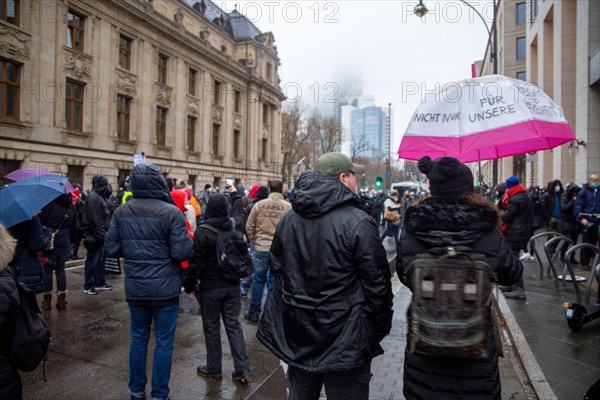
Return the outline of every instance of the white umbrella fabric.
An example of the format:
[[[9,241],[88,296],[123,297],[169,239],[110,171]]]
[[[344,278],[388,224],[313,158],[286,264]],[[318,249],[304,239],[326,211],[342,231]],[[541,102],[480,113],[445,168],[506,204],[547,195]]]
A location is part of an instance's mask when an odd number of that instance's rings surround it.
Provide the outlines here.
[[[491,159],[497,159],[523,153],[553,148],[576,139],[572,130],[565,118],[562,108],[555,104],[549,96],[533,84],[499,75],[491,75],[445,84],[437,93],[428,96],[417,108],[402,139],[398,152],[400,159],[418,160],[426,154],[433,159],[445,156],[457,158],[464,162],[472,162]]]

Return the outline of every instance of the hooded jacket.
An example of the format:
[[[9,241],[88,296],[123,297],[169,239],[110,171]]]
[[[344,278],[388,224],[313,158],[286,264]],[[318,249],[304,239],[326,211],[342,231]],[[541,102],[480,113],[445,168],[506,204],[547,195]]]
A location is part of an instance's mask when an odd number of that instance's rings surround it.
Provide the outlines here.
[[[131,176],[131,183],[133,198],[116,210],[107,233],[104,250],[111,257],[125,257],[125,290],[126,300],[131,303],[162,305],[175,304],[178,300],[183,280],[181,262],[189,259],[192,249],[192,241],[187,232],[184,215],[172,202],[165,179],[156,166],[146,163],[142,163],[135,166]]]
[[[397,246],[397,272],[402,282],[410,288],[411,283],[406,281],[405,271],[416,255],[434,247],[459,246],[468,246],[475,252],[484,255],[499,284],[510,286],[518,281],[522,274],[522,264],[514,255],[498,229],[499,220],[497,211],[490,205],[473,204],[466,198],[447,199],[437,198],[428,198],[408,208],[405,214],[404,228]],[[440,398],[481,399],[500,398],[500,383],[496,347],[493,341],[489,343],[491,358],[476,360],[429,357],[405,352],[404,393],[408,399],[435,399]],[[487,329],[493,329],[490,323]]]
[[[392,318],[392,299],[390,273],[385,250],[380,242],[377,227],[371,217],[357,207],[358,203],[354,194],[336,178],[321,175],[313,171],[304,171],[301,176],[291,197],[293,212],[286,213],[279,222],[271,248],[271,271],[276,278],[276,284],[267,302],[257,335],[258,339],[279,358],[289,364],[309,372],[322,373],[352,369],[360,366],[383,351],[379,343],[390,331]]]
[[[575,214],[575,206],[577,195],[581,189],[578,185],[574,184],[569,184],[564,195],[562,196],[561,201],[561,228],[562,232],[579,232],[582,226],[578,223]]]
[[[194,238],[193,252],[188,267],[185,272],[184,288],[187,293],[195,291],[195,285],[200,280],[200,290],[208,290],[219,289],[234,286],[239,286],[239,281],[223,278],[219,270],[217,258],[217,234],[209,229],[203,228],[204,224],[199,227]],[[232,223],[230,216],[229,206],[223,194],[214,194],[207,206],[205,223],[212,226],[225,231],[233,229]]]
[[[593,188],[587,183],[582,186],[582,190],[579,192],[575,206],[575,214],[578,220],[582,220],[581,213],[600,213],[600,188]]]
[[[72,202],[72,196],[69,194],[64,194],[54,200],[43,208],[39,216],[40,220],[43,225],[55,232],[54,244],[53,249],[44,251],[44,255],[48,257],[55,263],[65,263],[71,256],[70,238],[77,228],[76,213],[76,209]]]
[[[529,241],[533,233],[533,214],[531,208],[531,200],[525,190],[515,194],[509,198],[508,204],[504,207],[501,201],[499,205],[501,209],[500,214],[501,218],[506,225],[506,229],[504,235],[506,241],[512,249],[526,249]]]
[[[110,224],[111,215],[110,210],[107,204],[107,199],[110,195],[111,191],[107,178],[101,175],[95,175],[92,179],[92,188],[84,204],[81,216],[82,218],[81,229],[85,237],[89,237],[95,239],[95,241],[102,243],[105,234]]]

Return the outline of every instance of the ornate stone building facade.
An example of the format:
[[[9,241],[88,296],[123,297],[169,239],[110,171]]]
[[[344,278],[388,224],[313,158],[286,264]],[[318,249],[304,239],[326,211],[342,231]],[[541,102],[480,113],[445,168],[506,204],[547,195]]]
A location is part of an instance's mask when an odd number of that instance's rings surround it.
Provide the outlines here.
[[[0,0],[2,4],[0,24],[0,83],[1,87],[0,114],[2,176],[17,168],[30,167],[65,174],[88,189],[93,174],[107,175],[114,188],[133,168],[133,154],[142,152],[169,177],[189,180],[196,192],[207,182],[219,187],[227,177],[246,184],[263,182],[280,176],[281,106],[283,99],[278,77],[279,58],[272,33],[261,33],[250,21],[236,11],[227,13],[210,1],[158,0],[82,0],[78,1]]]

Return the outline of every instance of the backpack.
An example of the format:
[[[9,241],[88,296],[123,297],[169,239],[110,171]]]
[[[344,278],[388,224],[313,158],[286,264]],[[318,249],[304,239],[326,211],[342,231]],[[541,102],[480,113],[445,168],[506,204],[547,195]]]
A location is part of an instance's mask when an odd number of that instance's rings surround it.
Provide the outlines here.
[[[405,276],[412,284],[413,298],[408,314],[409,352],[438,357],[485,358],[490,356],[488,346],[493,334],[491,330],[491,311],[493,274],[483,255],[472,252],[469,247],[459,247],[433,248],[424,253],[418,254],[408,267]]]
[[[50,341],[51,334],[47,325],[40,315],[41,313],[34,292],[17,283],[20,304],[16,320],[14,334],[11,343],[11,362],[21,371],[27,372],[35,370],[43,360],[45,360]]]
[[[253,264],[252,259],[248,252],[247,244],[244,240],[242,233],[233,228],[229,230],[223,230],[207,224],[203,224],[200,228],[206,228],[216,233],[217,239],[216,253],[219,270],[222,277],[226,279],[234,280],[238,280],[247,276],[253,272]]]

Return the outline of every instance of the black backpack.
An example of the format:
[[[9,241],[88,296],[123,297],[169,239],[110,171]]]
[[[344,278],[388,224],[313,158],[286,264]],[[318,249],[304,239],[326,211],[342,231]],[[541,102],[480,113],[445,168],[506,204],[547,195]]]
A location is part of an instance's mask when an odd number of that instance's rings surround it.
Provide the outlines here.
[[[34,292],[17,283],[20,304],[15,325],[14,333],[11,344],[11,362],[21,371],[27,372],[35,370],[43,360],[45,360],[50,341],[51,334],[47,325],[40,315],[41,313]]]
[[[405,277],[412,285],[413,296],[408,315],[408,327],[410,331],[408,347],[410,352],[438,357],[483,358],[489,357],[489,344],[492,340],[491,311],[493,274],[483,255],[475,253],[468,247],[438,247],[417,255],[406,270]]]
[[[242,233],[235,229],[225,230],[220,229],[205,223],[199,228],[206,228],[216,233],[217,239],[216,253],[219,270],[224,279],[238,280],[247,276],[253,272],[253,264],[252,259],[248,252],[247,244],[244,240]]]

